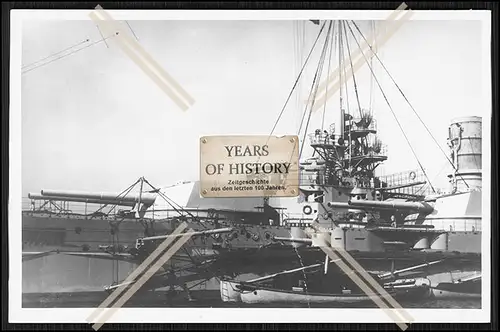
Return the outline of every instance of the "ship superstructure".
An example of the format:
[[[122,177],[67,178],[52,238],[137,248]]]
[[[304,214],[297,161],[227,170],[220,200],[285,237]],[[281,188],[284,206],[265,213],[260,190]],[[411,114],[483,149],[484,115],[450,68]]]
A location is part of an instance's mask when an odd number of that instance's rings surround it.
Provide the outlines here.
[[[333,132],[323,135],[315,135],[311,137],[312,145],[321,157],[313,162],[324,166],[315,168],[305,168],[303,177],[317,180],[312,183],[303,181],[301,188],[306,198],[313,196],[314,204],[304,206],[305,212],[316,213],[318,223],[332,230],[332,241],[345,249],[371,252],[392,250],[395,245],[403,249],[453,251],[468,253],[481,253],[481,247],[481,133],[481,119],[477,117],[455,119],[450,127],[450,149],[455,161],[455,171],[450,175],[452,191],[441,194],[430,194],[422,191],[423,179],[422,172],[412,171],[395,176],[379,178],[373,174],[373,168],[387,158],[378,147],[374,150],[371,146],[365,147],[362,143],[354,142],[362,148],[356,150],[358,154],[346,154],[345,151],[353,151],[353,146],[346,147],[343,143],[349,134],[348,130],[342,130],[343,135]],[[358,137],[360,141],[364,140],[369,132],[375,133],[374,128],[369,131],[364,128]],[[354,159],[356,169],[334,168],[340,164],[349,165]],[[452,129],[456,127],[462,128],[459,132]]]

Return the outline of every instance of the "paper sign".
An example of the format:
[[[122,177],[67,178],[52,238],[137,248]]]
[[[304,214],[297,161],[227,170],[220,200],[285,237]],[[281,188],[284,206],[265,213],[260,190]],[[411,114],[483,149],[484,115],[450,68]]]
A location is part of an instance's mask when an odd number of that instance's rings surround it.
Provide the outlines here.
[[[298,135],[280,137],[266,136],[209,136],[200,138],[200,196],[205,197],[294,197],[299,195],[299,154]]]

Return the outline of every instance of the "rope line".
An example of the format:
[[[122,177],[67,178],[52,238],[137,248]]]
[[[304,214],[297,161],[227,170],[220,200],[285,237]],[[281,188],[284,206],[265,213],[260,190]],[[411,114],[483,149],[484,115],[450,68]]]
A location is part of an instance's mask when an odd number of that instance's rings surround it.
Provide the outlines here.
[[[428,181],[430,186],[434,193],[436,192],[432,185],[430,180],[417,155],[406,134],[393,109],[378,79],[373,71],[373,68],[369,64],[369,62],[365,54],[362,50],[361,46],[355,36],[349,24],[348,26],[350,31],[362,54],[365,59],[370,70],[389,108],[397,124],[400,129],[412,152],[418,164]]]
[[[354,87],[358,109],[360,116],[361,117],[362,117],[361,106],[359,96],[357,83],[354,70],[354,66],[353,66],[351,53],[349,43],[347,36],[347,31],[345,22],[341,21],[341,23],[340,23],[343,27],[345,34],[346,38],[345,38],[347,49],[347,51],[351,68],[352,76]]]
[[[21,67],[23,69],[27,67],[30,67],[43,61],[54,56],[69,50],[78,46],[85,43],[90,41],[90,39],[86,39],[82,41],[69,47],[57,52],[50,55],[32,63]]]
[[[327,82],[329,82],[330,78],[331,63],[333,47],[333,43],[335,38],[333,38],[333,36],[335,33],[335,25],[333,25],[332,36],[331,38],[330,36],[330,49],[328,65],[327,73]],[[324,106],[322,119],[322,123],[321,127],[323,131],[324,129],[324,124],[325,120],[326,108],[327,103],[325,100]],[[328,95],[328,85],[326,85],[326,95]]]
[[[115,37],[118,33],[112,35],[94,42],[81,48],[64,55],[58,57],[47,62],[41,64],[32,68],[22,71],[22,74],[24,74],[31,71],[42,67],[49,64],[66,57],[74,54],[88,48],[92,46],[94,46],[110,38]]]
[[[271,136],[273,133],[277,125],[281,118],[293,92],[295,89],[305,68],[318,40],[326,24],[326,21],[321,28],[321,29],[310,51],[294,84],[291,90],[289,95],[286,100],[284,105],[273,127],[269,136]]]
[[[333,20],[329,26],[329,27],[323,48],[320,58],[317,70],[314,77],[312,86],[310,96],[313,95],[312,101],[310,106],[308,119],[306,125],[304,129],[304,136],[299,153],[299,158],[301,158],[305,142],[305,138],[307,134],[307,131],[312,114],[312,110],[315,103],[317,93],[319,86],[319,81],[321,77],[321,74],[323,70],[323,66],[325,61],[327,47],[328,45],[329,39],[331,36],[331,31],[333,24]],[[305,109],[304,116],[307,112],[307,107],[311,99],[309,98]],[[299,133],[302,126],[302,121],[299,130]]]
[[[401,94],[412,110],[424,127],[430,136],[443,154],[448,161],[457,172],[458,170],[448,156],[429,129],[417,112],[404,93],[383,63],[376,53],[372,49],[371,45],[367,41],[366,39],[355,22],[351,20],[354,25],[367,44],[369,45],[370,49],[379,62],[386,72]],[[469,186],[463,177],[460,175],[461,178],[469,189]]]
[[[131,26],[128,21],[125,21],[132,33],[136,39],[137,40],[139,40],[137,36]]]

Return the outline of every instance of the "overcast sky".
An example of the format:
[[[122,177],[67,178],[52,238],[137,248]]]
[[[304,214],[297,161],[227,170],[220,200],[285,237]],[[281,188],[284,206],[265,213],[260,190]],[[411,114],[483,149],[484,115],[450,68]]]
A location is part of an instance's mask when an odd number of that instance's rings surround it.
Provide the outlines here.
[[[129,21],[142,46],[159,64],[183,86],[197,102],[185,113],[113,43],[100,43],[36,69],[22,75],[22,196],[44,189],[122,191],[143,175],[157,186],[166,186],[181,180],[197,180],[199,175],[199,137],[203,135],[236,134],[269,134],[298,74],[300,58],[309,51],[320,27],[309,22],[283,21]],[[481,115],[483,111],[479,107],[482,96],[480,63],[482,58],[481,21],[443,21],[408,21],[378,52],[383,62],[441,145],[446,150],[447,125],[454,116]],[[87,39],[91,42],[102,39],[94,23],[89,21],[30,21],[23,24],[22,64],[28,65]],[[390,102],[422,163],[433,180],[437,175],[444,184],[446,160],[380,66],[375,66],[376,73]],[[373,107],[379,126],[379,136],[389,147],[389,158],[385,167],[387,173],[416,168],[418,165],[378,88],[375,84],[373,92]],[[277,128],[275,134],[295,134],[304,105],[294,94]],[[366,66],[356,75],[362,108],[368,108],[370,103],[370,78]],[[307,97],[322,45],[318,45],[299,90],[302,99]],[[329,102],[326,109],[326,123],[335,121],[339,108],[338,93]],[[321,125],[322,112],[313,115],[310,132]],[[358,22],[365,35],[371,34],[369,21]],[[351,108],[355,107],[354,89],[349,96]],[[331,71],[339,60],[333,59]],[[351,42],[351,51],[358,47]]]

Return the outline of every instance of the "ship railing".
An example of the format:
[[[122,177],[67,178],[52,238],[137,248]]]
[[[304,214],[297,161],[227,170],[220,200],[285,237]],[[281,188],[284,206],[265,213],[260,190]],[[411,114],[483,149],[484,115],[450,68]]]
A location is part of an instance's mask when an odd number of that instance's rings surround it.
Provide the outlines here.
[[[90,217],[98,211],[106,215],[111,216],[120,215],[120,210],[130,214],[133,211],[119,206],[114,206],[109,204],[106,206],[102,204],[81,202],[53,201],[52,204],[46,200],[34,200],[27,197],[23,197],[22,202],[22,207],[23,211],[40,212],[55,214],[70,214]],[[182,215],[188,215],[185,213],[179,212],[173,209],[156,209],[154,204],[145,212],[144,217],[148,219],[168,219],[181,216]],[[206,216],[197,211],[190,211],[190,213],[196,217]]]
[[[375,148],[373,147],[369,147],[365,151],[361,151],[356,149],[352,144],[350,150],[351,154],[351,158],[367,157],[371,157],[388,156],[389,150],[387,145],[383,144],[381,144]],[[347,161],[349,158],[349,151],[347,151],[346,158]]]
[[[403,187],[397,189],[391,190],[391,192],[404,194],[413,195],[425,196],[433,193],[432,188],[428,185],[427,180],[424,173],[421,169],[415,169],[387,175],[383,175],[378,177],[381,183],[381,188],[392,188]],[[412,186],[406,186],[412,184],[416,184]]]
[[[159,208],[157,209],[151,209],[147,210],[144,216],[145,218],[154,219],[165,219],[182,218],[186,217],[187,218],[191,218],[202,219],[206,219],[210,216],[210,212],[204,209],[196,210],[189,209],[188,212],[182,209],[175,209]],[[221,220],[225,218],[221,216],[216,217]]]
[[[300,186],[320,186],[325,184],[325,177],[324,173],[320,172],[302,171],[301,171],[299,175],[299,182]]]
[[[76,202],[44,200],[37,200],[26,197],[22,197],[22,211],[43,212],[55,214],[70,214],[86,216],[90,216],[98,211],[104,214],[109,215],[119,214],[120,210],[125,210],[121,207],[101,204],[80,202]]]
[[[339,182],[336,178],[330,177],[330,182],[328,182],[328,177],[326,176],[324,171],[320,172],[302,171],[299,178],[301,187],[313,186],[317,186],[334,185],[341,187],[350,188],[354,185],[352,179],[343,182]],[[372,188],[374,187],[369,180],[362,180],[358,179],[356,182],[356,186],[360,188]]]
[[[414,169],[387,175],[382,175],[378,177],[381,181],[387,184],[387,186],[396,186],[403,185],[414,182],[425,181],[425,175],[421,169]]]
[[[340,135],[333,134],[329,133],[328,134],[324,133],[316,134],[317,133],[312,133],[307,136],[309,136],[310,144],[313,145],[327,145],[334,146],[337,141],[340,136]]]
[[[315,218],[310,216],[312,215],[308,215],[301,213],[290,213],[282,220],[283,226],[296,227],[305,227],[311,225]]]

